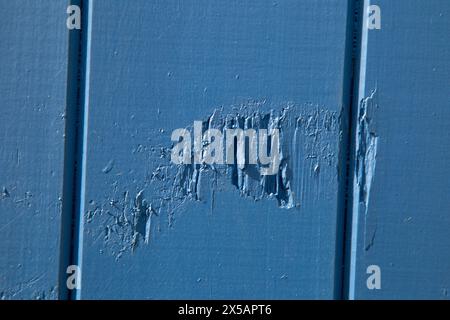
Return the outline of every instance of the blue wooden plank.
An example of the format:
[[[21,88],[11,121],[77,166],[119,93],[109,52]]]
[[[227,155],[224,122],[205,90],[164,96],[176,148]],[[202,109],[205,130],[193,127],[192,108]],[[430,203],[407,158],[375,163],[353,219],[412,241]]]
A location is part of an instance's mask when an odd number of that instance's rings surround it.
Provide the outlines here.
[[[59,281],[62,217],[62,203],[63,189],[66,104],[67,94],[69,34],[66,25],[66,9],[69,1],[1,1],[0,6],[0,20],[2,24],[0,32],[0,93],[0,222],[0,299],[56,299],[64,290]]]
[[[341,211],[339,198],[342,148],[341,136],[346,113],[346,58],[348,1],[150,1],[139,0],[134,2],[97,0],[89,2],[87,73],[85,92],[85,145],[78,263],[82,266],[82,284],[77,298],[329,298],[340,296],[340,229]],[[242,170],[236,166],[176,165],[170,162],[171,132],[178,128],[192,129],[194,121],[202,121],[202,127],[225,129],[234,121],[238,127],[252,126],[260,130],[272,125],[282,131],[283,169],[275,176],[263,177],[257,167],[247,166]]]
[[[381,8],[381,29],[366,30],[363,37],[360,74],[355,138],[353,210],[349,297],[354,299],[431,298],[449,299],[450,273],[450,243],[448,235],[450,223],[448,194],[450,190],[450,168],[448,160],[450,156],[450,45],[449,41],[450,19],[450,3],[446,1],[396,1],[378,0],[371,3]],[[374,272],[367,273],[367,267],[377,265],[381,273],[381,289],[368,289],[367,280]]]

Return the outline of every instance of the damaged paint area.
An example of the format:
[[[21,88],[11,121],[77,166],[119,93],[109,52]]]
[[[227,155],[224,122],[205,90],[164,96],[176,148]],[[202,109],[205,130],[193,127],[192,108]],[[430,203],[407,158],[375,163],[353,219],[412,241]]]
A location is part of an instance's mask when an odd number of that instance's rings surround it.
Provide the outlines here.
[[[58,299],[58,286],[52,286],[48,289],[44,289],[46,284],[43,284],[43,275],[38,276],[34,276],[26,281],[16,283],[12,286],[5,288],[0,289],[0,300],[15,300],[20,299],[21,296],[25,291],[30,300],[54,300]]]
[[[361,100],[358,112],[356,156],[356,166],[355,170],[356,186],[355,191],[357,195],[359,211],[364,213],[365,224],[364,235],[364,245],[366,252],[373,246],[376,233],[376,224],[372,225],[367,223],[370,196],[371,188],[375,173],[378,142],[378,137],[376,131],[375,113],[378,106],[376,102],[376,95],[377,91],[375,88],[369,96]]]
[[[185,148],[189,153],[189,159],[204,159],[204,154],[212,142],[204,133],[214,130],[225,135],[226,130],[250,130],[272,132],[277,131],[279,135],[279,144],[270,139],[262,146],[269,156],[276,150],[279,156],[279,162],[274,174],[267,175],[267,162],[251,161],[249,151],[251,140],[247,139],[240,151],[235,143],[231,152],[232,162],[220,163],[208,163],[204,161],[194,161],[174,163],[171,159],[173,149],[179,141],[171,141],[171,137],[158,135],[149,137],[148,144],[135,147],[133,153],[145,154],[148,166],[144,176],[134,177],[132,184],[123,182],[124,176],[114,176],[114,170],[120,170],[120,163],[112,159],[106,163],[101,171],[105,177],[111,177],[111,189],[105,199],[89,201],[85,214],[85,224],[95,221],[100,230],[89,229],[96,241],[102,241],[109,252],[119,259],[124,252],[132,252],[142,244],[148,244],[155,234],[173,226],[177,215],[183,214],[187,205],[199,205],[200,210],[213,214],[216,204],[215,198],[222,192],[233,193],[244,201],[274,201],[280,209],[293,210],[301,210],[305,201],[313,201],[304,197],[305,194],[313,195],[320,194],[321,184],[325,187],[337,178],[337,157],[335,151],[339,142],[340,126],[338,113],[316,105],[287,103],[276,107],[267,106],[265,102],[254,101],[235,106],[216,108],[200,122],[185,127],[186,132],[201,131],[200,139],[194,139],[192,148]],[[230,152],[225,145],[221,145],[220,153]],[[333,173],[321,179],[321,171]],[[170,132],[172,128],[163,128],[159,132]],[[198,128],[194,128],[195,124],[201,124]]]
[[[357,139],[358,143],[356,153],[357,154],[356,161],[356,165],[357,183],[359,187],[359,202],[365,205],[366,211],[369,202],[370,190],[375,170],[377,150],[378,138],[373,120],[373,113],[377,105],[373,100],[377,90],[373,90],[370,96],[361,101],[358,114],[358,135]]]

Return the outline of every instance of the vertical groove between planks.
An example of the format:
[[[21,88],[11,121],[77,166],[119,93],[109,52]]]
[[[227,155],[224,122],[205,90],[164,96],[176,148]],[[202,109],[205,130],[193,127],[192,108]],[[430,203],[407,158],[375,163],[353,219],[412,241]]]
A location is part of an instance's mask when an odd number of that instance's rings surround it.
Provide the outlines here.
[[[368,7],[370,0],[353,0],[353,21],[352,30],[352,69],[351,67],[352,78],[351,82],[349,128],[347,136],[348,142],[346,191],[345,194],[345,212],[343,257],[342,284],[341,299],[353,299],[354,277],[354,245],[356,244],[357,226],[357,211],[353,206],[353,193],[355,189],[354,183],[355,169],[354,163],[355,159],[357,123],[357,115],[361,94],[361,90],[364,90],[366,57],[367,49],[367,28],[363,28],[366,24],[366,8]]]
[[[81,57],[82,57],[80,66],[82,75],[80,79],[80,107],[78,132],[77,157],[77,189],[76,187],[77,196],[75,206],[75,223],[73,260],[73,264],[79,266],[81,272],[80,279],[80,284],[82,283],[81,278],[83,273],[82,268],[83,229],[84,217],[86,169],[87,140],[88,128],[89,104],[89,90],[90,68],[91,35],[92,19],[92,10],[93,0],[82,0],[82,36]],[[71,299],[81,299],[81,289],[72,291]]]
[[[64,164],[63,191],[62,200],[60,247],[58,298],[62,300],[66,300],[70,298],[70,293],[66,285],[67,274],[66,273],[67,267],[72,264],[74,227],[74,219],[76,192],[76,180],[78,128],[80,107],[79,103],[80,99],[80,70],[81,58],[80,54],[81,46],[81,30],[68,30],[68,53],[66,95],[65,125]],[[80,0],[70,0],[67,5],[81,5]]]
[[[59,277],[59,300],[76,299],[81,295],[77,290],[70,291],[67,287],[66,282],[68,276],[66,272],[68,265],[77,265],[81,268],[81,245],[82,239],[84,188],[86,139],[88,111],[87,113],[89,87],[88,89],[89,70],[90,24],[91,1],[83,0],[71,0],[68,5],[78,5],[82,13],[82,25],[81,30],[69,30],[69,48],[66,99],[66,117],[64,161],[64,181],[62,203],[62,214]]]

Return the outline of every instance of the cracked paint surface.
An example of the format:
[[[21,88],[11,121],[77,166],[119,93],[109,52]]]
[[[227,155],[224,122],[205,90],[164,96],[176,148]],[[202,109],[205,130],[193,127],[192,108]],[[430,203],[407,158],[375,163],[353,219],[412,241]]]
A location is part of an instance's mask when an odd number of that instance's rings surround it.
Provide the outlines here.
[[[355,174],[355,188],[354,190],[359,209],[360,210],[354,211],[364,213],[364,250],[368,251],[374,246],[377,229],[376,217],[372,216],[371,219],[372,223],[368,223],[369,216],[368,212],[372,183],[375,175],[376,161],[379,138],[377,134],[376,111],[378,107],[376,100],[377,89],[373,89],[367,98],[362,99],[359,105],[358,114],[356,145]]]
[[[104,249],[118,259],[125,253],[135,251],[139,246],[151,244],[151,239],[166,228],[174,228],[177,215],[182,214],[187,203],[209,203],[201,209],[213,214],[216,205],[215,198],[218,193],[231,191],[235,193],[244,201],[274,201],[279,209],[301,211],[305,190],[317,187],[317,195],[321,187],[319,178],[321,170],[325,165],[337,168],[335,138],[339,133],[339,114],[317,105],[288,103],[275,107],[266,105],[265,101],[250,101],[241,105],[216,108],[202,120],[203,131],[214,128],[223,132],[226,128],[255,129],[280,129],[280,164],[277,174],[269,176],[260,174],[260,164],[248,164],[241,166],[236,164],[175,164],[170,161],[170,155],[173,144],[169,137],[161,138],[161,134],[170,132],[173,128],[159,128],[159,135],[149,137],[146,145],[140,144],[131,151],[136,154],[144,153],[150,164],[146,171],[146,175],[134,180],[132,185],[123,184],[114,172],[118,165],[114,159],[110,159],[102,168],[102,173],[111,177],[110,194],[103,199],[90,199],[85,212],[85,223],[96,221],[95,228],[88,230],[93,234],[95,241],[103,241]]]

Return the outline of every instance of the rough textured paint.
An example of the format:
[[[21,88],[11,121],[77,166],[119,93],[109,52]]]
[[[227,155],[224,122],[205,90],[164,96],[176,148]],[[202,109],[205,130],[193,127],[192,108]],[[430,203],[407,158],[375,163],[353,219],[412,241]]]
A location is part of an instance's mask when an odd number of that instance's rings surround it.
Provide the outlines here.
[[[370,191],[373,177],[375,172],[378,138],[374,122],[374,112],[377,107],[374,101],[374,95],[376,94],[376,90],[374,90],[369,97],[365,98],[361,101],[358,113],[358,128],[357,147],[356,152],[357,156],[355,173],[356,177],[356,182],[359,188],[359,202],[364,207],[365,213],[369,203]]]
[[[130,153],[146,153],[148,163],[153,164],[142,178],[136,192],[120,188],[120,179],[115,179],[111,184],[111,195],[103,199],[90,200],[85,217],[86,223],[94,222],[99,225],[99,237],[103,237],[105,248],[119,259],[125,251],[132,251],[141,243],[148,244],[154,231],[162,229],[158,225],[152,229],[152,221],[156,220],[156,224],[167,223],[170,228],[178,214],[182,214],[186,200],[204,202],[207,195],[212,215],[215,207],[215,194],[232,189],[242,197],[251,201],[274,200],[281,209],[300,209],[305,195],[306,181],[316,187],[315,192],[320,192],[320,168],[328,167],[337,170],[335,150],[329,141],[334,137],[339,135],[339,116],[336,111],[330,111],[318,106],[288,103],[277,108],[269,108],[264,101],[250,101],[238,106],[222,107],[214,110],[203,122],[203,132],[209,129],[217,129],[223,132],[228,128],[253,129],[271,129],[276,128],[280,130],[280,165],[276,175],[262,175],[258,164],[247,164],[242,168],[236,164],[173,164],[170,159],[170,143],[156,144],[161,139],[149,137],[146,145],[141,144]],[[114,160],[110,160],[101,171],[108,175],[113,169]]]
[[[372,181],[375,174],[378,139],[376,128],[376,114],[378,106],[376,103],[376,89],[374,89],[369,96],[361,100],[359,106],[357,118],[358,118],[357,126],[355,170],[354,169],[355,181],[354,192],[359,202],[356,210],[364,212],[365,219],[367,219],[371,189]],[[366,251],[373,246],[376,234],[376,225],[368,231],[369,226],[367,223],[364,232],[364,247]]]

